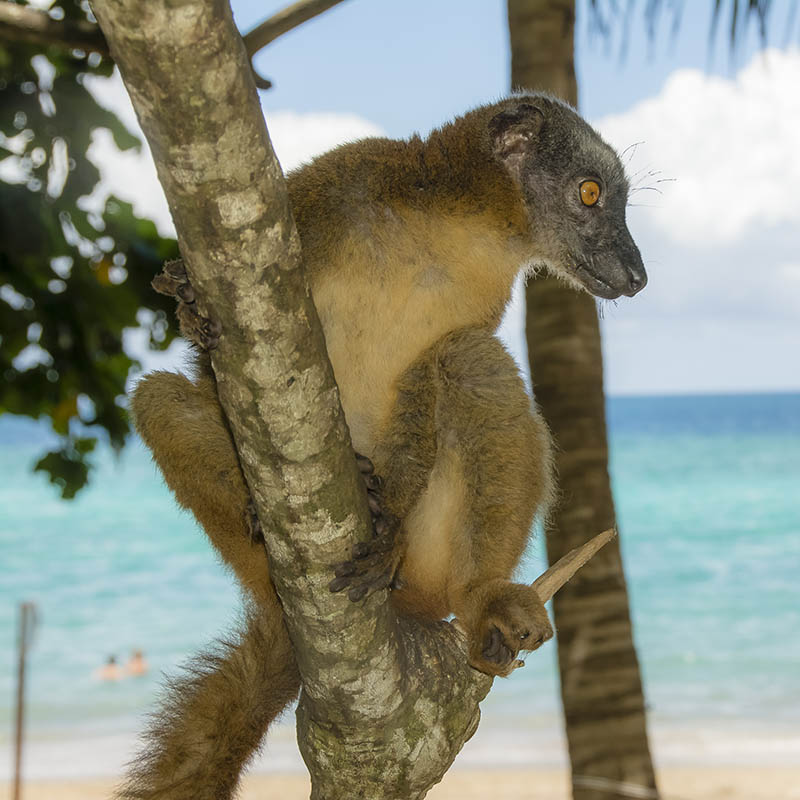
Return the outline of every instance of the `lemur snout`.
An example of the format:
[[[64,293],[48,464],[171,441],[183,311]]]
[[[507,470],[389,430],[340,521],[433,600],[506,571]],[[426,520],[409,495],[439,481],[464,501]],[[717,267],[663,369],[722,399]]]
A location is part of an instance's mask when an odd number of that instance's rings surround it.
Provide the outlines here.
[[[632,297],[642,290],[647,284],[648,278],[643,266],[637,266],[632,268],[628,266],[628,290],[624,291],[624,294],[629,297]]]

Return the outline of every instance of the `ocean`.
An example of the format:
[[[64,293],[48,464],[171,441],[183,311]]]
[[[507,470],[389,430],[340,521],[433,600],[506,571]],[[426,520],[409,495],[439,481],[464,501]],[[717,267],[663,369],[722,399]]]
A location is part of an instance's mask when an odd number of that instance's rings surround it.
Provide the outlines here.
[[[729,763],[800,763],[800,394],[610,398],[608,405],[612,476],[638,650],[643,672],[654,755],[658,764]],[[238,593],[190,516],[177,509],[141,443],[134,438],[118,459],[107,447],[98,450],[91,486],[70,502],[61,501],[43,476],[29,470],[49,438],[37,421],[0,416],[0,721],[0,780],[10,777],[17,606],[25,600],[36,602],[38,622],[29,656],[25,773],[29,778],[116,775],[132,754],[147,711],[153,710],[163,673],[173,675],[188,656],[237,624]],[[565,763],[554,644],[548,643],[508,680],[497,680],[483,707],[482,727],[459,758],[460,765],[553,765]],[[276,729],[256,769],[300,769],[290,718]],[[110,683],[99,682],[91,675],[112,653],[124,662],[134,648],[143,649],[152,669],[147,676]],[[541,536],[526,556],[522,577],[531,581],[545,566]]]

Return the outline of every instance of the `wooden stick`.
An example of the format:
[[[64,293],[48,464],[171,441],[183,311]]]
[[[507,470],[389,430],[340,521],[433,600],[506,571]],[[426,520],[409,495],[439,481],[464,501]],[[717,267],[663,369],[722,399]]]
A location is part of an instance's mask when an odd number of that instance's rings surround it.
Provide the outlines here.
[[[532,586],[540,596],[542,602],[546,602],[570,580],[578,570],[588,562],[600,549],[617,535],[616,529],[612,528],[598,534],[583,545],[572,550],[560,559],[535,580]]]
[[[35,620],[35,605],[31,602],[22,602],[19,607],[18,656],[15,727],[14,768],[12,786],[12,800],[21,800],[21,779],[23,742],[24,730],[24,705],[26,662],[27,652],[30,646]]]

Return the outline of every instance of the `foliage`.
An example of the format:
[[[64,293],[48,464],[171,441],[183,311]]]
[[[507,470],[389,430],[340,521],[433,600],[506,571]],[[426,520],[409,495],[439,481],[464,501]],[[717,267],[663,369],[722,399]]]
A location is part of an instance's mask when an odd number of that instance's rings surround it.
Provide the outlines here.
[[[768,41],[768,24],[774,8],[774,0],[710,0],[709,46],[713,48],[723,15],[728,17],[727,32],[731,52],[736,52],[753,20],[757,26],[761,47],[766,46]],[[588,0],[588,8],[591,30],[609,40],[617,27],[621,28],[620,54],[624,57],[626,53],[634,7],[632,0],[624,4],[617,0]],[[664,0],[648,0],[643,7],[643,15],[649,39],[655,40],[663,18],[670,18],[671,37],[675,38],[679,32],[684,4],[680,2],[668,2]],[[787,43],[792,33],[797,10],[797,0],[790,0],[784,31]]]
[[[101,176],[86,154],[95,129],[108,128],[120,150],[141,146],[114,115],[99,106],[84,84],[87,75],[109,76],[113,62],[98,55],[0,40],[0,376],[0,412],[47,418],[60,441],[57,449],[43,455],[34,468],[45,472],[68,499],[86,484],[91,465],[88,459],[100,435],[118,451],[130,430],[124,403],[125,382],[130,370],[139,364],[123,351],[123,329],[141,324],[149,329],[149,347],[164,348],[170,339],[165,317],[172,304],[152,292],[148,283],[165,259],[177,257],[176,242],[161,238],[152,222],[135,218],[130,205],[111,196],[99,211],[88,201]],[[59,0],[49,9],[52,17],[95,21],[86,1]]]

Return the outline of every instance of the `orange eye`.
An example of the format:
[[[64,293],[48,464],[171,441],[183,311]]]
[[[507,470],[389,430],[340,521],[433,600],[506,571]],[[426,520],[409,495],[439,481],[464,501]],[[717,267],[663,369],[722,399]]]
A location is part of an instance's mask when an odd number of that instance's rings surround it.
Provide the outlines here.
[[[587,206],[593,206],[598,202],[600,195],[600,186],[595,180],[585,180],[580,185],[580,195],[582,203]]]

